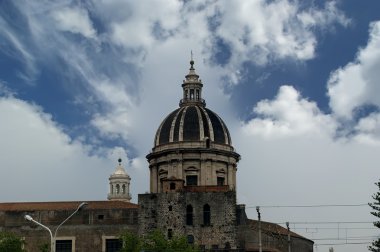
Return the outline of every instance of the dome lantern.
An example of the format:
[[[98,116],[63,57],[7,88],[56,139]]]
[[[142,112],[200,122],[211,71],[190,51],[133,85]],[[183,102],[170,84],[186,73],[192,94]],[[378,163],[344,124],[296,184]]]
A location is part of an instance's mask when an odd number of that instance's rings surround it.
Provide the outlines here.
[[[183,97],[180,101],[179,105],[181,107],[189,105],[196,105],[203,106],[203,108],[206,104],[204,100],[203,98],[202,100],[202,89],[203,85],[201,79],[199,79],[199,75],[196,74],[194,66],[194,61],[191,56],[189,73],[186,75],[182,85],[183,91]]]

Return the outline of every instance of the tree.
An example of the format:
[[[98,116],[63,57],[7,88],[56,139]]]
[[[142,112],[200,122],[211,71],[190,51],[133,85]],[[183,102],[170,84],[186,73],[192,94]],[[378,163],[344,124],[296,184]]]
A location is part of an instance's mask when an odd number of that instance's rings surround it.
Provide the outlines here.
[[[49,243],[43,243],[39,245],[39,248],[40,252],[49,252],[50,250],[49,246],[50,247]]]
[[[142,249],[142,244],[141,240],[136,233],[133,233],[129,231],[125,231],[120,237],[120,238],[123,242],[123,246],[120,252],[140,252]]]
[[[23,247],[24,241],[19,237],[12,233],[6,232],[0,232],[0,252],[11,252],[9,251],[16,252],[24,252]]]
[[[379,182],[375,183],[375,186],[376,184],[378,188],[378,192],[375,193],[372,197],[374,201],[373,203],[369,203],[369,206],[374,210],[370,212],[373,216],[374,216],[380,219],[380,179]],[[375,252],[380,252],[380,238],[377,238],[379,239],[373,241],[371,246],[368,247],[369,250]],[[380,221],[376,221],[373,223],[375,227],[380,228]]]
[[[162,232],[158,230],[154,230],[154,231],[148,234],[145,238],[143,242],[143,246],[144,250],[148,251],[161,252],[165,252],[169,250],[170,246],[169,241],[167,240]]]
[[[185,236],[174,236],[168,240],[162,232],[158,230],[154,230],[154,231],[150,233],[144,238],[140,238],[134,233],[127,231],[120,236],[123,242],[123,247],[121,252],[138,252],[142,251],[153,252],[197,252],[200,250],[188,243]]]

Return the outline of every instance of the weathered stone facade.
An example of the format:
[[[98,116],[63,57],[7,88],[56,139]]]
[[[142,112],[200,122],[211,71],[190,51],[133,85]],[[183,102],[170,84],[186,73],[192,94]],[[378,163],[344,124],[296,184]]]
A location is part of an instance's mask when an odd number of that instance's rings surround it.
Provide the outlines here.
[[[203,246],[208,249],[212,248],[237,248],[236,203],[236,195],[233,191],[193,192],[184,190],[171,192],[152,194],[139,194],[139,205],[140,209],[139,218],[139,233],[143,235],[154,229],[162,230],[166,235],[170,237],[170,233],[177,235],[183,235],[187,236],[189,241],[193,240],[194,243]]]
[[[121,233],[126,230],[134,232],[138,232],[138,205],[120,201],[90,201],[86,207],[77,213],[58,230],[56,240],[71,240],[72,247],[72,251],[82,252],[95,251],[106,251],[106,244],[108,239],[118,239]],[[44,244],[50,244],[50,237],[47,231],[41,227],[29,221],[25,220],[24,216],[29,215],[38,222],[42,223],[50,228],[54,234],[56,227],[74,211],[80,202],[41,202],[39,203],[0,203],[0,231],[6,231],[14,233],[18,235],[24,239],[26,243],[25,248],[27,252],[35,252],[40,251],[40,246]]]

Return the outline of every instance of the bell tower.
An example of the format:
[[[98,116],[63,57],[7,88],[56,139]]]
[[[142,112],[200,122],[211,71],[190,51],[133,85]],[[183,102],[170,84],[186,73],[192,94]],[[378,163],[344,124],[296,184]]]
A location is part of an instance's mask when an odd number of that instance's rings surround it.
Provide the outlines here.
[[[120,157],[118,160],[118,165],[114,173],[110,175],[109,180],[109,184],[110,186],[108,196],[108,200],[118,200],[123,201],[130,202],[131,198],[130,191],[130,182],[131,178],[130,177],[126,172],[123,166],[122,165],[122,160]]]

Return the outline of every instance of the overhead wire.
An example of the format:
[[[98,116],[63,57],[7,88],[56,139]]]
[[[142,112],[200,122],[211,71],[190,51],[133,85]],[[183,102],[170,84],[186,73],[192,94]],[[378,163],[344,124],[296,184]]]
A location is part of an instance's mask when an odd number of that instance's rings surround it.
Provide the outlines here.
[[[249,206],[245,208],[258,208],[256,207],[263,208],[309,208],[328,207],[355,207],[368,206],[368,203],[362,203],[358,204],[325,204],[307,205],[265,205]]]

